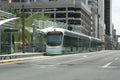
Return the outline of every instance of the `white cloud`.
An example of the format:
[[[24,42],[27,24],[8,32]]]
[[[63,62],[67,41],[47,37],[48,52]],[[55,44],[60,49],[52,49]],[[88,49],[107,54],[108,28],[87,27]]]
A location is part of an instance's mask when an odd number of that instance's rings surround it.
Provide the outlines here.
[[[117,34],[119,34],[120,36],[120,0],[112,0],[112,21],[114,25],[116,30],[117,30]]]
[[[117,32],[117,35],[120,35],[120,0],[112,0],[112,21]],[[120,39],[119,37],[119,41],[120,43]]]
[[[117,30],[117,35],[119,33],[120,35],[120,15],[119,14],[115,14],[115,12],[112,19],[112,21],[114,25],[116,30]]]

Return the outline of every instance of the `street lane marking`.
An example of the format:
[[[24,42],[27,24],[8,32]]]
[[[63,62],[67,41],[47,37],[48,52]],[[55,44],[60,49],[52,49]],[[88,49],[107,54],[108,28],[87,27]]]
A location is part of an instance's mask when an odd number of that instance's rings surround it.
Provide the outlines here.
[[[103,68],[107,68],[114,62],[110,62],[108,63],[101,67]]]
[[[77,61],[82,60],[83,58],[79,58],[81,59],[77,59],[66,61],[59,63],[56,64],[58,65],[68,63],[74,62]],[[86,58],[88,57],[86,55],[82,56],[84,57],[84,60]]]
[[[117,60],[120,58],[118,57],[116,58],[114,59]]]
[[[87,56],[85,55],[82,57],[87,58]]]
[[[76,60],[71,60],[59,63],[57,63],[57,65],[69,63],[81,60],[83,59],[74,59]]]

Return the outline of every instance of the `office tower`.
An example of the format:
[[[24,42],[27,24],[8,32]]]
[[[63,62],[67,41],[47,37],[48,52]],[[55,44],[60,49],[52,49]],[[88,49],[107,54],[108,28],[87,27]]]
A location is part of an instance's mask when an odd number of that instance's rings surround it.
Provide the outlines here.
[[[88,5],[90,5],[97,13],[98,11],[98,0],[88,0]]]
[[[104,13],[105,15],[104,7],[105,9],[104,4],[104,0],[98,0],[98,8],[99,22],[99,34],[100,40],[101,38],[104,42],[105,40],[105,28],[106,30],[105,26],[104,17],[105,17]]]
[[[105,35],[105,29],[104,16],[104,0],[88,0],[88,5],[91,6],[93,19],[93,36],[101,39],[104,41],[104,36],[102,35]]]
[[[105,15],[104,19],[105,17],[106,30],[106,35],[111,36],[112,35],[111,32],[112,23],[112,19],[110,18],[112,18],[111,11],[111,4],[112,0],[105,0]]]

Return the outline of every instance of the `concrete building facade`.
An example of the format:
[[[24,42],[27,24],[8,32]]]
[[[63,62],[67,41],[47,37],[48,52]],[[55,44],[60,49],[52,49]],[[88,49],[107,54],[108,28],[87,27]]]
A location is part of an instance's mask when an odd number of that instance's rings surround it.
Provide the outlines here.
[[[98,0],[98,8],[99,22],[99,38],[103,40],[104,42],[105,38],[105,28],[106,30],[104,20],[105,15],[103,14],[105,14],[104,7],[105,9],[104,4],[104,0]]]
[[[105,29],[104,16],[104,0],[88,0],[88,4],[91,8],[92,9],[93,21],[94,19],[93,24],[93,32],[94,30],[93,36],[97,38],[99,38],[104,41]]]
[[[88,4],[91,8],[92,14],[92,21],[93,19],[92,27],[93,25],[92,32],[92,36],[98,38],[98,28],[97,30],[98,26],[98,15],[97,17],[98,13],[97,14],[98,10],[98,2],[95,0],[88,0]]]
[[[39,2],[35,3],[37,2],[25,3],[27,2],[19,3],[14,3],[12,4],[16,6],[16,8],[21,9],[21,7],[23,4],[25,8],[25,12],[41,12],[45,15],[50,17],[52,21],[58,21],[63,22],[70,25],[81,25],[82,27],[82,28],[81,32],[87,35],[91,36],[91,26],[92,28],[91,22],[92,24],[91,20],[92,22],[91,17],[91,12],[92,14],[90,7],[84,4],[80,1],[72,1],[74,0],[69,1],[65,0],[67,1],[62,2],[64,1],[57,1],[43,2]]]

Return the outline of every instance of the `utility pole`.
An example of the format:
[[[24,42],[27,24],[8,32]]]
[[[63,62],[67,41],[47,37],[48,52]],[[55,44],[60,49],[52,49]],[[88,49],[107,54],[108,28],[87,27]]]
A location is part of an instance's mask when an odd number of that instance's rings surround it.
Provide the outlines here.
[[[21,18],[22,22],[21,20],[22,24],[22,53],[25,53],[25,25],[24,20],[25,22],[24,17],[24,5],[22,5],[22,14]]]
[[[32,46],[33,48],[33,52],[35,52],[35,48],[36,44],[35,45],[36,41],[35,43],[36,38],[36,34],[35,31],[36,33],[35,24],[35,20],[33,20],[33,25],[32,23],[33,29],[33,46]]]

